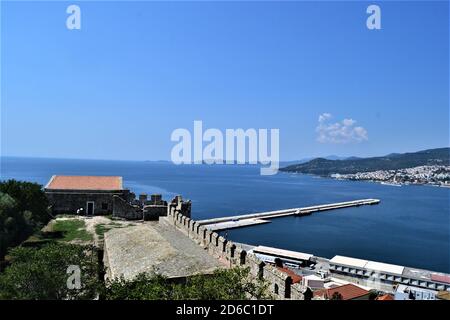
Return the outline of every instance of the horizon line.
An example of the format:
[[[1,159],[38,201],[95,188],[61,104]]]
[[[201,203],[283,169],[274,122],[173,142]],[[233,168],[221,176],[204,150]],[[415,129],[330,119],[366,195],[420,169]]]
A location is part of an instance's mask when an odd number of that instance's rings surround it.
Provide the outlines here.
[[[0,153],[0,158],[16,158],[39,159],[64,160],[78,160],[101,161],[112,161],[135,162],[163,162],[174,163],[170,160],[158,159],[159,160],[143,159],[116,159],[94,158],[87,158],[65,157],[39,156],[29,156],[7,155],[1,155]],[[397,154],[414,153],[427,150],[437,149],[450,148],[450,145],[445,147],[439,147],[423,149],[418,150],[414,151],[398,152],[393,152],[387,153],[383,155],[367,156],[353,156],[355,155],[343,156],[334,154],[330,154],[325,156],[306,156],[302,158],[289,160],[280,160],[279,163],[285,162],[302,161],[308,159],[313,160],[311,159],[324,158],[334,156],[344,158],[349,158],[353,157],[362,158],[383,157],[392,154]],[[245,163],[244,165],[249,165],[249,163]],[[221,159],[224,161],[226,159]]]

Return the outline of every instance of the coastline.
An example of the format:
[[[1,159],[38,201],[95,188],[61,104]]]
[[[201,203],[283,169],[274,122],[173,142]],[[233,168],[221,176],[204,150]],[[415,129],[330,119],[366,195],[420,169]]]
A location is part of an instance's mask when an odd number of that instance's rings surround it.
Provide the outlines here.
[[[334,174],[328,175],[320,175],[311,173],[307,173],[291,171],[284,171],[280,170],[280,173],[291,175],[300,175],[309,176],[315,178],[328,179],[338,181],[343,181],[362,182],[373,183],[390,186],[416,186],[437,187],[450,188],[450,184],[438,184],[419,182],[407,182],[409,183],[380,180],[368,179],[357,179],[341,177],[333,177]]]
[[[274,219],[272,223],[229,231],[230,240],[247,243],[260,243],[270,246],[280,247],[295,251],[309,251],[323,257],[331,257],[336,254],[348,256],[363,256],[371,260],[403,265],[412,265],[422,269],[449,273],[448,256],[441,252],[448,252],[448,242],[442,242],[443,237],[448,237],[448,189],[416,188],[384,188],[378,183],[361,183],[369,181],[341,180],[307,174],[280,174],[273,176],[260,176],[258,166],[177,166],[170,164],[152,165],[148,163],[80,160],[37,160],[16,158],[5,163],[2,179],[11,178],[46,183],[53,173],[79,175],[86,174],[119,175],[124,177],[125,185],[140,193],[154,190],[162,193],[164,198],[169,198],[176,192],[193,201],[193,218],[199,220],[256,212],[260,212],[365,198],[377,198],[383,200],[380,206],[347,209],[334,213],[312,216],[301,219],[288,218]],[[416,260],[417,249],[426,252],[426,259]],[[422,240],[417,242],[412,233],[418,234]],[[392,235],[389,237],[379,237],[383,234]]]

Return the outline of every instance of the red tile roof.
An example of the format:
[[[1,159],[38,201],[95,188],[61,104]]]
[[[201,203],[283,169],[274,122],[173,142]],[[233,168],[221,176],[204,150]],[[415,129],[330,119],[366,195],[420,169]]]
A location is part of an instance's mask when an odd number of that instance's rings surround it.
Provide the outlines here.
[[[45,188],[47,189],[68,190],[122,190],[122,177],[116,176],[57,176],[53,176]]]
[[[314,297],[323,297],[327,299],[332,299],[333,295],[336,291],[338,293],[342,296],[342,300],[350,300],[358,298],[369,294],[369,291],[363,289],[355,285],[351,284],[348,284],[344,285],[328,289],[324,289],[318,290],[313,293]]]
[[[303,278],[299,275],[298,275],[293,271],[288,268],[284,267],[277,267],[277,269],[289,275],[294,283],[300,283],[302,279]]]
[[[440,282],[442,283],[446,283],[450,284],[450,276],[441,275],[437,274],[431,274],[431,280]]]
[[[375,299],[378,300],[389,301],[394,300],[393,296],[388,294],[383,295],[379,296]]]

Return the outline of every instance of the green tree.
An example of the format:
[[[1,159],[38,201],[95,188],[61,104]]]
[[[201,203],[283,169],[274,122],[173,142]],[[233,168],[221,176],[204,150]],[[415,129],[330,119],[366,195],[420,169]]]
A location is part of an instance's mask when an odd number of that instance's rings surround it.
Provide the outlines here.
[[[134,279],[127,281],[122,278],[107,282],[102,295],[106,299],[156,300],[176,300],[180,299],[203,300],[238,300],[253,298],[261,299],[270,298],[267,293],[267,284],[261,280],[256,281],[249,277],[249,268],[233,268],[231,269],[221,269],[217,270],[211,275],[197,275],[186,279],[185,283],[176,283],[160,276],[141,274]]]
[[[33,222],[42,225],[46,224],[50,219],[48,212],[48,200],[42,189],[42,186],[36,183],[26,182],[12,179],[6,181],[0,182],[0,192],[7,194],[13,198],[16,202],[16,209],[21,212],[29,211],[32,215]]]
[[[107,281],[106,286],[104,286],[101,294],[102,298],[109,300],[167,300],[171,299],[171,291],[174,284],[169,282],[163,277],[156,275],[152,275],[152,276],[142,273],[132,280],[126,280],[123,278],[115,279],[111,281]]]
[[[97,256],[93,247],[56,243],[52,243],[40,248],[16,247],[9,252],[11,259],[11,264],[0,276],[0,299],[91,299],[95,298],[100,285],[98,278],[98,269]],[[80,267],[80,279],[81,289],[72,289],[68,287],[67,281],[71,274],[66,272],[71,264]]]
[[[0,261],[6,253],[8,247],[16,246],[26,239],[32,234],[41,228],[50,220],[50,216],[48,212],[48,201],[40,185],[34,183],[24,182],[13,180],[9,180],[0,182]]]
[[[213,300],[240,300],[252,297],[259,299],[270,298],[266,295],[267,289],[267,283],[262,280],[254,280],[249,274],[249,268],[242,268],[237,267],[230,269],[219,269],[215,271],[213,275],[198,275],[187,279],[186,286],[179,286],[175,287],[173,299],[190,299]]]

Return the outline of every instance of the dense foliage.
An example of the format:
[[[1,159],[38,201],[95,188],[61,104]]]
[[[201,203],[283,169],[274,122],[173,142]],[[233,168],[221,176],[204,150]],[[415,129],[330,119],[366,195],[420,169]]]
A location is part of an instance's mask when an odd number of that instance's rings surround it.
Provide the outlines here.
[[[93,248],[76,245],[57,243],[53,243],[39,248],[17,247],[8,252],[11,258],[11,265],[6,268],[4,272],[0,274],[0,299],[92,299],[96,297],[100,283],[98,280],[98,266],[96,252]],[[68,280],[73,273],[68,271],[68,266],[75,266],[79,267],[81,289],[75,289],[67,285]]]
[[[312,174],[327,176],[334,173],[345,174],[353,174],[359,172],[367,172],[381,170],[394,170],[408,168],[425,165],[450,165],[450,148],[433,149],[425,150],[413,153],[393,154],[381,157],[361,158],[355,158],[344,160],[330,160],[322,158],[318,158],[302,164],[291,165],[280,170],[284,171]]]
[[[135,300],[176,300],[180,299],[211,300],[242,300],[252,298],[262,299],[271,298],[266,293],[267,285],[262,281],[256,281],[249,277],[249,268],[234,268],[232,269],[221,269],[217,270],[211,275],[199,275],[189,278],[182,284],[170,281],[160,276],[151,276],[143,274],[131,281],[120,279],[108,282],[104,290],[103,295],[105,299],[118,300],[128,299]]]
[[[219,269],[211,275],[198,275],[187,279],[181,283],[156,275],[141,274],[132,280],[116,279],[105,283],[100,280],[99,266],[95,249],[91,247],[56,242],[44,245],[40,248],[24,247],[17,247],[10,250],[11,264],[0,275],[0,299],[34,299],[38,300],[61,299],[93,299],[98,298],[112,300],[167,300],[188,299],[239,300],[253,298],[263,299],[271,297],[267,295],[267,284],[261,280],[255,280],[249,276],[249,268]],[[80,289],[70,288],[68,281],[74,273],[68,272],[69,266],[77,266],[80,270]]]
[[[40,185],[38,184],[13,180],[0,181],[0,261],[6,252],[8,247],[12,247],[18,245],[33,233],[43,227],[50,219],[48,212],[48,201]]]

